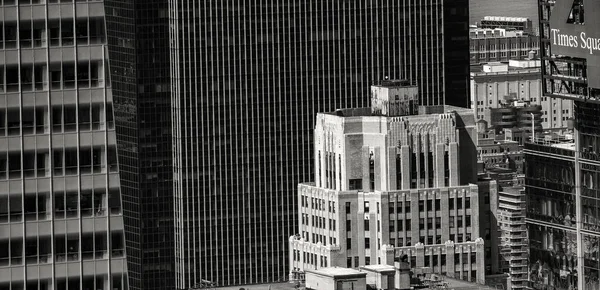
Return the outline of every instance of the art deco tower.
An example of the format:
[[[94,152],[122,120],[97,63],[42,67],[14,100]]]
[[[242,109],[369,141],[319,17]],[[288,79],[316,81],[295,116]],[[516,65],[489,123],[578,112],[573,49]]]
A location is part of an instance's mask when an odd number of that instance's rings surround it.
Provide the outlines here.
[[[0,148],[0,289],[104,289],[127,289],[127,267],[125,261],[124,233],[113,112],[113,98],[108,70],[104,3],[100,1],[4,0],[0,8]]]
[[[468,102],[468,1],[327,1],[306,0],[262,1],[189,1],[171,0],[169,7],[172,81],[176,267],[176,286],[182,289],[199,284],[231,285],[286,280],[288,275],[288,246],[286,242],[297,223],[296,185],[314,177],[313,132],[316,112],[351,107],[362,107],[368,104],[369,84],[386,77],[407,79],[420,87],[421,104],[432,105],[443,103],[466,106]]]

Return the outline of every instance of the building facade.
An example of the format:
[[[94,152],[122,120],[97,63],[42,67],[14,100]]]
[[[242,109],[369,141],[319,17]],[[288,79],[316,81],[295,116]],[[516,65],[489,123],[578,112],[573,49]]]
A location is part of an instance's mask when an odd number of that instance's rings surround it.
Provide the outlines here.
[[[470,28],[470,65],[478,65],[491,62],[505,62],[511,59],[526,59],[531,51],[539,52],[539,38],[530,34],[526,34],[521,31],[509,31],[499,28],[492,29],[486,28]]]
[[[523,186],[512,186],[508,187],[503,187],[498,193],[498,209],[497,213],[498,227],[500,231],[500,240],[498,244],[500,255],[500,272],[509,274],[508,285],[509,289],[528,289],[529,285],[528,266],[528,248],[527,229],[525,220],[526,202]]]
[[[480,237],[479,205],[479,187],[471,182],[476,180],[475,173],[474,120],[470,110],[451,106],[421,107],[418,115],[382,114],[376,99],[389,99],[388,95],[396,95],[395,84],[383,84],[390,90],[381,90],[379,86],[372,86],[373,108],[348,109],[318,114],[315,131],[315,183],[305,183],[298,186],[299,212],[298,235],[290,237],[290,273],[330,266],[357,268],[362,265],[381,264],[384,260],[391,250],[397,263],[405,253],[414,269],[429,268],[434,272],[484,284],[484,243]],[[397,103],[411,103],[411,98],[395,97]]]
[[[309,1],[287,0],[249,5],[244,1],[173,1],[169,2],[171,54],[175,221],[176,288],[187,288],[205,280],[223,285],[269,282],[288,279],[288,245],[281,239],[291,235],[297,222],[295,193],[298,183],[313,177],[313,130],[316,113],[337,108],[366,106],[368,99],[368,85],[374,80],[389,78],[405,78],[420,87],[420,103],[432,105],[444,103],[467,106],[468,44],[468,0],[412,5],[386,1]]]
[[[124,221],[128,258],[129,287],[133,290],[140,289],[174,289],[174,208],[173,203],[170,74],[168,0],[105,0],[105,4],[112,91],[113,95],[120,171]]]
[[[536,242],[539,249],[534,260],[533,249],[529,264],[539,263],[546,266],[538,277],[542,278],[534,285],[537,289],[549,286],[559,289],[574,287],[578,289],[598,289],[600,276],[600,253],[598,245],[600,238],[600,198],[597,187],[597,178],[600,171],[600,117],[600,77],[599,60],[594,48],[599,35],[600,19],[600,1],[556,1],[540,0],[542,52],[543,95],[549,97],[569,99],[574,100],[574,143],[570,151],[551,154],[545,172],[532,172],[531,179],[535,180],[535,173],[547,179],[535,186],[553,194],[543,196],[537,202],[548,206],[544,208],[536,208],[537,212],[528,217],[530,242],[531,248]],[[538,147],[541,156],[548,151],[546,147]],[[577,39],[577,43],[565,41],[571,39]],[[533,201],[527,205],[535,209]],[[539,165],[532,163],[533,169]],[[541,247],[551,246],[545,250]]]
[[[525,143],[526,168],[527,221],[530,252],[529,256],[530,280],[534,289],[548,289],[544,287],[554,287],[554,289],[572,289],[578,286],[578,264],[582,261],[578,258],[577,223],[577,198],[575,192],[576,181],[575,172],[575,141],[572,135],[552,135],[547,138],[543,136],[537,137],[534,143]],[[596,289],[594,288],[580,288],[584,289]]]
[[[542,115],[540,121],[541,127],[545,129],[552,128],[566,128],[568,121],[573,117],[573,102],[569,100],[558,99],[545,96],[542,95],[541,65],[541,61],[533,59],[535,55],[530,55],[529,60],[511,60],[506,63],[491,63],[480,66],[472,70],[470,78],[471,92],[471,104],[478,119],[484,119],[486,111],[490,108],[494,109],[503,107],[507,102],[514,101],[525,101],[532,105],[541,106]]]
[[[0,96],[0,289],[100,289],[128,289],[123,219],[113,104],[108,58],[104,3],[100,1],[87,2],[43,1],[3,1],[0,10],[2,21]]]

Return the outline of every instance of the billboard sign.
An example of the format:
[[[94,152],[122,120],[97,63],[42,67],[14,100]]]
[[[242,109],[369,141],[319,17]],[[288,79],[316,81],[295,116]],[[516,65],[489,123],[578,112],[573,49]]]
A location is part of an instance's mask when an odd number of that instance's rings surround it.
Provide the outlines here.
[[[585,8],[584,22],[580,24],[567,23],[570,18],[575,0],[556,0],[550,16],[549,22],[550,28],[549,35],[551,47],[551,53],[555,55],[561,55],[579,58],[583,58],[587,60],[587,66],[588,86],[600,89],[600,1],[596,0],[582,0]]]

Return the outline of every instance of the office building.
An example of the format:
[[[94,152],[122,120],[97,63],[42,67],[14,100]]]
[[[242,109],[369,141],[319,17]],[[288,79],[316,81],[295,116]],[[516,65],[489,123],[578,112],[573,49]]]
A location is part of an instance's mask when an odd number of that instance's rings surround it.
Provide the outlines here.
[[[470,65],[478,65],[491,62],[506,62],[510,60],[520,60],[528,58],[531,51],[539,53],[539,40],[537,36],[527,34],[522,31],[509,30],[501,28],[480,28],[474,27],[470,29]]]
[[[468,106],[468,51],[468,4],[467,0],[410,4],[386,1],[330,1],[312,2],[293,0],[263,2],[250,6],[246,1],[203,1],[189,2],[173,0],[169,2],[172,83],[174,174],[176,287],[185,289],[203,281],[216,283],[221,286],[288,280],[288,245],[283,238],[292,235],[297,221],[295,193],[299,182],[311,179],[313,175],[313,132],[316,112],[367,105],[370,82],[386,78],[404,78],[420,87],[420,103],[427,105],[445,104]]]
[[[532,108],[541,106],[542,115],[536,121],[536,125],[540,124],[543,129],[558,128],[565,128],[573,115],[572,106],[572,101],[547,97],[542,95],[541,62],[533,52],[526,60],[510,60],[506,63],[488,63],[483,65],[471,67],[470,81],[471,89],[471,105],[478,119],[484,119],[486,111],[490,108],[494,109],[506,107],[506,105],[515,101],[528,103]]]
[[[172,168],[171,100],[168,1],[164,0],[153,1],[141,0],[104,0],[108,41],[108,54],[110,59],[111,85],[115,108],[116,131],[123,202],[123,213],[128,259],[129,288],[133,290],[142,289],[168,290],[175,288],[174,273],[174,227]]]
[[[43,290],[88,289],[128,289],[124,234],[113,104],[109,71],[104,6],[102,1],[85,2],[47,1],[4,1],[0,7],[2,37],[0,59],[1,64],[0,103],[0,289],[39,289]]]
[[[475,124],[471,110],[450,106],[420,107],[418,115],[385,114],[382,105],[390,107],[405,107],[413,101],[408,89],[401,82],[390,81],[371,87],[372,108],[340,109],[334,112],[317,114],[315,133],[315,182],[298,184],[298,234],[290,237],[290,275],[310,269],[334,266],[356,268],[366,265],[398,262],[405,254],[415,272],[428,267],[432,272],[484,284],[485,279],[484,266],[484,243],[480,236],[480,198],[478,185],[471,183],[476,181],[474,136]]]
[[[556,1],[540,0],[542,53],[543,95],[547,97],[570,99],[574,101],[574,132],[568,148],[553,146],[541,146],[537,140],[526,157],[528,212],[527,216],[531,253],[529,262],[530,268],[537,270],[531,278],[536,289],[551,287],[555,289],[600,289],[600,255],[598,244],[600,237],[600,207],[597,180],[600,169],[600,117],[600,74],[597,55],[594,50],[595,42],[598,37],[600,24],[600,1]],[[566,43],[564,39],[578,39],[577,43]],[[537,158],[530,161],[529,154]]]
[[[531,283],[534,289],[543,289],[548,286],[558,289],[568,289],[574,287],[578,284],[578,252],[576,208],[575,183],[575,141],[572,134],[553,134],[536,136],[534,143],[525,143],[526,173],[527,218],[530,251],[529,262]]]

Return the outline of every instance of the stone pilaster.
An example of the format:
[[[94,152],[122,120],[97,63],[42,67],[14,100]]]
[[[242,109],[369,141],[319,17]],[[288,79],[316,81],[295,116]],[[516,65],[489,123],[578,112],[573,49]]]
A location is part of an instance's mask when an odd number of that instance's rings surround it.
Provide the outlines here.
[[[455,276],[455,265],[454,260],[455,246],[454,242],[449,240],[445,243],[446,249],[446,275],[451,278],[458,278],[456,277]]]

